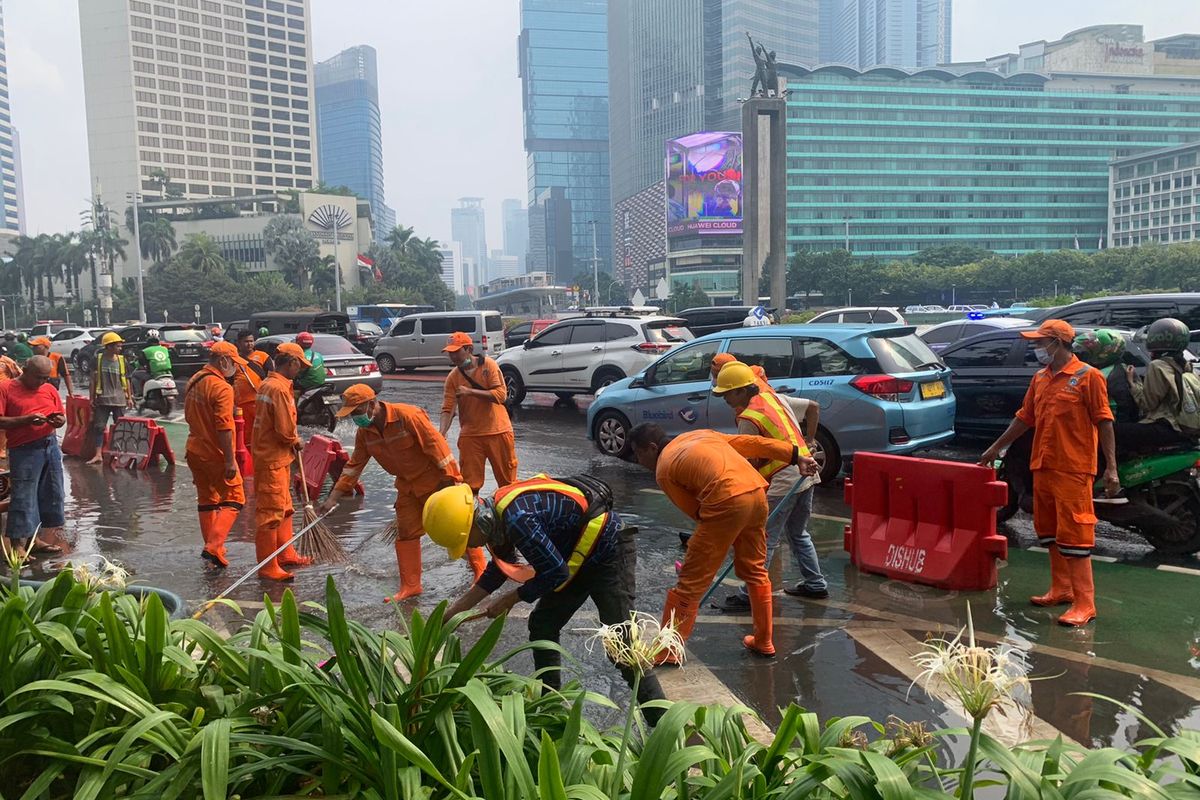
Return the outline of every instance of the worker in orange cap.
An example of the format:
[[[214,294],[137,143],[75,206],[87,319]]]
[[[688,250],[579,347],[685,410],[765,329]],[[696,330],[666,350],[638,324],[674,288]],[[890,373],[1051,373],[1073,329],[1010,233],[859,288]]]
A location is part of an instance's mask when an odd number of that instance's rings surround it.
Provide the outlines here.
[[[460,427],[458,442],[460,461],[464,480],[477,495],[483,485],[485,461],[490,463],[497,485],[503,487],[516,481],[518,465],[512,424],[506,407],[507,393],[504,379],[496,362],[485,355],[474,355],[472,338],[464,332],[453,332],[443,350],[455,367],[445,381],[440,430],[443,436],[447,433],[457,411]]]
[[[1091,555],[1094,544],[1096,519],[1093,503],[1093,484],[1097,469],[1097,438],[1105,455],[1104,487],[1110,497],[1120,492],[1112,411],[1109,404],[1106,379],[1100,371],[1083,363],[1072,351],[1075,330],[1064,320],[1050,319],[1034,330],[1020,334],[1031,341],[1038,361],[1045,366],[1034,375],[1020,410],[1005,432],[981,456],[978,463],[991,467],[1001,452],[1032,427],[1034,431],[1030,460],[1034,492],[1034,527],[1041,544],[1050,550],[1051,588],[1047,593],[1029,598],[1035,606],[1071,605],[1057,621],[1066,626],[1083,626],[1096,617]]]
[[[251,437],[254,425],[256,400],[259,388],[268,374],[267,365],[269,356],[265,351],[255,350],[255,334],[249,329],[241,329],[237,335],[236,348],[241,359],[234,380],[235,402],[243,417],[245,436]]]
[[[748,585],[754,634],[744,637],[743,645],[756,654],[774,656],[771,587],[765,564],[766,544],[767,482],[746,459],[755,457],[798,466],[803,474],[815,474],[817,462],[803,455],[796,444],[762,437],[741,435],[731,436],[708,430],[689,431],[670,441],[661,427],[652,423],[641,423],[630,432],[630,441],[637,462],[655,473],[658,484],[671,501],[698,524],[688,544],[675,588],[668,590],[662,624],[673,622],[680,636],[686,640],[694,627],[699,603],[731,547],[734,554],[734,573]]]
[[[388,601],[399,601],[422,593],[422,565],[421,538],[423,533],[422,514],[426,499],[440,489],[461,483],[462,477],[448,444],[422,409],[412,405],[379,401],[373,389],[364,384],[354,384],[342,394],[343,404],[337,416],[351,418],[357,429],[353,454],[321,509],[327,512],[352,490],[372,456],[385,471],[394,476],[397,498],[394,506],[398,533],[394,544],[401,583],[400,589]],[[488,564],[482,548],[469,548],[466,553],[476,580]]]
[[[725,365],[735,362],[737,359],[733,354],[726,352],[714,354],[710,367],[710,371],[713,384],[717,383],[720,372]],[[750,367],[754,374],[760,391],[773,393],[774,389],[768,383],[765,371],[761,366],[755,365]]]
[[[185,456],[197,491],[197,505],[204,546],[200,556],[222,568],[228,566],[225,541],[245,501],[243,481],[236,465],[234,435],[234,389],[228,382],[245,363],[233,344],[220,340],[209,349],[209,363],[189,380],[185,393],[184,417],[189,427]]]
[[[51,351],[51,340],[46,337],[35,337],[28,342],[35,354],[46,356],[52,364],[51,374],[48,382],[57,390],[65,382],[68,397],[74,394],[70,371],[62,354]]]
[[[256,508],[256,557],[260,561],[292,538],[294,509],[290,487],[291,465],[304,445],[297,431],[296,410],[292,392],[292,383],[299,374],[310,366],[303,350],[292,341],[278,345],[275,356],[275,370],[262,382],[258,393],[251,450],[254,461]],[[309,565],[312,559],[301,557],[289,543],[286,549],[259,570],[259,577],[277,580],[291,580],[295,576],[282,567]]]

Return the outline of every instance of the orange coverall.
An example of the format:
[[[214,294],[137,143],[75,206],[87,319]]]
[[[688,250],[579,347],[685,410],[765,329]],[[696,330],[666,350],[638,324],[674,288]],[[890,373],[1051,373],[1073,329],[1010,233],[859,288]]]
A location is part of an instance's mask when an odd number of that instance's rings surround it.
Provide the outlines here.
[[[0,382],[14,379],[20,376],[22,371],[17,362],[7,355],[0,355]],[[6,430],[0,430],[0,459],[7,459],[7,434]]]
[[[291,465],[295,457],[294,446],[302,441],[297,432],[296,410],[293,398],[291,382],[280,373],[271,373],[261,384],[257,398],[251,451],[254,462],[256,513],[256,554],[259,561],[292,538],[294,508],[291,493]],[[309,560],[301,557],[290,544],[277,558],[273,559],[259,571],[261,577],[279,579],[292,578],[281,566],[308,564]]]
[[[353,453],[335,486],[339,492],[352,493],[363,470],[373,457],[387,473],[395,477],[397,496],[394,506],[397,526],[395,549],[402,588],[393,599],[398,600],[421,593],[422,564],[421,559],[422,512],[427,498],[441,488],[461,482],[462,476],[448,444],[423,409],[407,404],[381,402],[385,410],[386,419],[382,434],[375,425],[357,429]],[[477,577],[487,565],[481,548],[470,548],[467,553]]]
[[[445,381],[442,414],[454,414],[457,407],[460,429],[458,443],[463,479],[477,495],[483,485],[485,477],[485,461],[489,463],[499,488],[517,481],[517,461],[512,424],[506,407],[507,393],[505,382],[498,366],[494,360],[485,356],[472,356],[473,370],[470,375],[471,380],[490,393],[490,399],[469,395],[458,396],[457,391],[460,386],[476,389],[459,368],[453,369]]]
[[[221,373],[210,365],[205,367],[189,380],[185,393],[184,415],[189,428],[186,450],[186,461],[191,471],[196,489],[200,527],[204,543],[202,555],[223,567],[227,565],[225,540],[246,500],[240,473],[228,481],[225,477],[225,454],[221,446],[219,435],[226,431],[231,435],[230,447],[234,430],[234,390]]]
[[[267,354],[261,351],[254,351],[248,360],[253,362],[249,365],[243,366],[239,365],[234,380],[235,403],[242,413],[245,424],[246,437],[251,437],[254,425],[257,397],[258,391],[265,378],[256,372],[256,368],[265,371],[263,365],[267,358]]]

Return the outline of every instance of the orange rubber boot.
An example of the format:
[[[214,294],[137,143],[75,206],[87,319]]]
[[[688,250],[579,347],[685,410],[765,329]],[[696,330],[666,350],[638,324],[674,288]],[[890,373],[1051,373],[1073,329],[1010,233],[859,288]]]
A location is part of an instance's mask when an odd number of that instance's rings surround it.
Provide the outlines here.
[[[1072,587],[1065,556],[1063,556],[1055,544],[1050,544],[1048,549],[1050,554],[1051,582],[1051,589],[1044,595],[1030,597],[1030,601],[1034,606],[1046,607],[1073,603]]]
[[[256,532],[255,544],[257,561],[261,562],[278,547],[278,535],[276,526],[271,526],[264,528],[259,528]],[[281,567],[278,562],[278,558],[273,558],[258,570],[258,576],[265,579],[286,581],[293,580],[295,576]]]
[[[771,584],[747,585],[747,592],[749,597],[754,633],[743,638],[743,643],[746,648],[755,654],[766,657],[772,657],[776,654],[773,642],[773,602]]]
[[[673,624],[677,633],[686,642],[694,629],[698,608],[696,601],[686,599],[673,587],[667,593],[661,624],[663,626]],[[664,654],[659,656],[657,664],[662,665],[679,666],[680,661]]]
[[[477,548],[468,548],[466,552],[468,562],[473,572],[476,582],[481,577],[488,564],[488,560],[483,547]]]
[[[397,539],[394,546],[396,554],[400,581],[400,590],[384,602],[398,602],[421,594],[423,590],[421,583],[422,570],[421,553],[421,543],[419,538],[404,540]]]
[[[228,566],[227,554],[225,544],[228,536],[239,514],[239,509],[224,506],[215,510],[211,530],[211,536],[210,547],[222,567]]]
[[[289,543],[287,547],[278,556],[279,563],[284,567],[307,566],[313,563],[312,559],[301,555],[296,551],[293,545]],[[275,547],[279,547],[290,541],[295,533],[293,524],[294,514],[288,513],[278,529],[278,539]]]
[[[200,529],[204,545],[200,555],[204,559],[218,566],[225,566],[218,557],[216,547],[214,543],[214,529],[216,522],[216,510],[203,510],[198,512]]]
[[[1067,558],[1065,560],[1072,588],[1074,599],[1070,607],[1058,620],[1059,624],[1075,627],[1083,626],[1097,617],[1097,611],[1094,603],[1095,597],[1091,557]]]

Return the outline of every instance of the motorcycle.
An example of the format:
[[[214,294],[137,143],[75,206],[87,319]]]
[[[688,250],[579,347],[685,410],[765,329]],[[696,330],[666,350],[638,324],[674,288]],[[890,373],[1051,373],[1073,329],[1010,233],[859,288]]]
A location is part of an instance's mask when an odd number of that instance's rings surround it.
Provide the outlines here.
[[[171,414],[178,395],[178,387],[173,377],[169,375],[164,375],[147,379],[134,399],[135,406],[141,413],[148,409],[157,411],[161,418],[166,418]]]
[[[333,386],[326,384],[319,387],[302,392],[297,401],[297,421],[300,426],[322,427],[331,432],[336,428],[337,421],[335,413],[340,404],[340,397]]]
[[[1157,550],[1165,554],[1182,555],[1200,552],[1200,445],[1185,445],[1146,455],[1140,455],[1119,461],[1118,470],[1122,491],[1118,498],[1103,500],[1103,483],[1097,479],[1097,500],[1093,505],[1098,519],[1139,534]],[[1028,432],[1013,444],[998,463],[997,477],[1009,485],[1009,501],[997,513],[999,523],[1012,517],[1018,509],[1032,511],[1033,487],[1029,461],[1033,432]]]

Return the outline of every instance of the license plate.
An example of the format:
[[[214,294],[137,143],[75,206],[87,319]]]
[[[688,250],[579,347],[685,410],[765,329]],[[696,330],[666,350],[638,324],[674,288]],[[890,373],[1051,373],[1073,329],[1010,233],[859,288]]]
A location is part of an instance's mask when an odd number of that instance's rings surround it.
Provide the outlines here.
[[[946,393],[944,382],[939,380],[934,382],[920,384],[921,396],[923,400],[934,399],[945,397]]]

